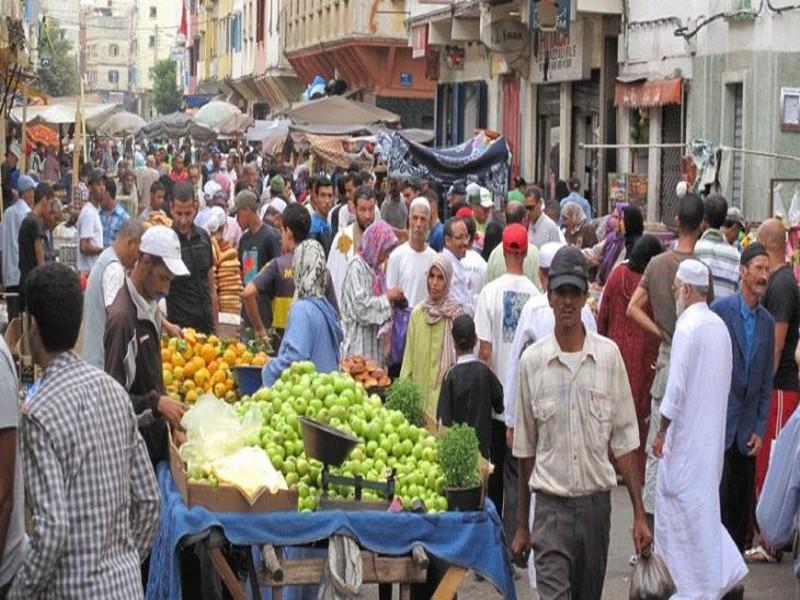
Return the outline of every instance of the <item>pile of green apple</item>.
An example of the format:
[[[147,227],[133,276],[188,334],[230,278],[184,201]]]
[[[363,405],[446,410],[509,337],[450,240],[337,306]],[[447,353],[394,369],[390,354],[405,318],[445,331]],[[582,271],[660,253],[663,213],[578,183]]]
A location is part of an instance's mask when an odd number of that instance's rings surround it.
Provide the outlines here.
[[[404,508],[410,508],[416,499],[422,501],[428,512],[447,511],[447,503],[443,493],[444,480],[436,459],[436,440],[423,428],[410,424],[401,412],[383,408],[378,395],[369,396],[361,384],[356,382],[350,375],[338,373],[322,374],[316,372],[312,362],[294,362],[270,388],[259,389],[251,396],[244,396],[235,408],[242,417],[254,406],[261,412],[263,420],[259,441],[275,468],[283,474],[289,487],[298,491],[298,511],[312,511],[317,508],[321,492],[321,463],[305,455],[299,416],[305,416],[357,437],[360,441],[340,467],[331,469],[331,473],[351,477],[359,474],[368,480],[385,481],[390,469],[394,469],[396,477],[395,494],[401,498]],[[347,486],[332,486],[328,493],[331,498],[353,498],[354,489]],[[379,499],[376,492],[364,490],[361,498],[366,501]]]

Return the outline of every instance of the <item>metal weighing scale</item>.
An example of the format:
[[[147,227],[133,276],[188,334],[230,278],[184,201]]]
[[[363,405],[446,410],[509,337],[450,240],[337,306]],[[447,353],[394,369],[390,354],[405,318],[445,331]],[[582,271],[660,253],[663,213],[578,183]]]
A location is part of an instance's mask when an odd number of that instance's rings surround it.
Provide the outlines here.
[[[369,480],[360,475],[349,477],[330,474],[330,467],[340,467],[359,440],[337,429],[305,417],[300,417],[304,447],[307,456],[320,461],[323,465],[322,474],[322,495],[320,499],[320,509],[386,510],[394,498],[395,484],[395,470],[391,470],[386,482]],[[355,499],[329,499],[329,490],[331,485],[341,485],[353,488]],[[362,501],[362,493],[364,489],[372,490],[378,492],[382,499],[377,501]]]

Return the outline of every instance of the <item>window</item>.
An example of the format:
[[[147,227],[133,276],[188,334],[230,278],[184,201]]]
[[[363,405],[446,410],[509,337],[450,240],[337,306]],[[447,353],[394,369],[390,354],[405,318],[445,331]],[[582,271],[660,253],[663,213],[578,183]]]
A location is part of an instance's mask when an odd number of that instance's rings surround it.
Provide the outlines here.
[[[114,84],[120,83],[119,82],[119,75],[118,71],[114,70],[110,70],[108,73],[108,79],[109,83]]]
[[[119,46],[115,44],[111,44],[109,47],[109,54],[111,57],[115,57],[119,56]]]
[[[157,7],[155,6],[151,6],[149,10],[149,15],[151,19],[155,19],[157,16]]]
[[[155,37],[154,35],[150,35],[148,41],[148,47],[150,48],[154,48],[155,44]]]

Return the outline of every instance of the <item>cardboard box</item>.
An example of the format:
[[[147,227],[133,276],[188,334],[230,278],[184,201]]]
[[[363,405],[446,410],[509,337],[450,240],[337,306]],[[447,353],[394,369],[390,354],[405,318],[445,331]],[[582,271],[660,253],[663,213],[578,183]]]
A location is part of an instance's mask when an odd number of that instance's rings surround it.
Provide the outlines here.
[[[265,491],[252,506],[234,486],[220,483],[218,487],[213,487],[207,483],[188,480],[186,465],[173,441],[170,436],[170,469],[176,486],[183,498],[187,506],[201,506],[211,511],[220,512],[229,512],[250,513],[280,511],[297,511],[298,495],[296,491],[282,490],[275,494]]]
[[[238,315],[220,312],[217,325],[217,336],[224,339],[230,339],[239,340],[241,336],[241,317]]]

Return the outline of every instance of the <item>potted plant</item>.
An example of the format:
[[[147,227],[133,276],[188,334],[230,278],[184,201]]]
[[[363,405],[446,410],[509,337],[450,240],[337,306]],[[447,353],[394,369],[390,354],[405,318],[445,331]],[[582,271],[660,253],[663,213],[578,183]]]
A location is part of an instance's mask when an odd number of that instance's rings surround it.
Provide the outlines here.
[[[458,424],[438,434],[436,450],[437,461],[442,471],[445,483],[444,490],[450,511],[473,511],[482,509],[482,489],[479,470],[479,461],[480,453],[478,439],[473,428],[465,424]]]

